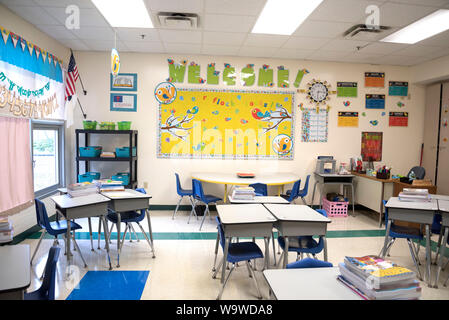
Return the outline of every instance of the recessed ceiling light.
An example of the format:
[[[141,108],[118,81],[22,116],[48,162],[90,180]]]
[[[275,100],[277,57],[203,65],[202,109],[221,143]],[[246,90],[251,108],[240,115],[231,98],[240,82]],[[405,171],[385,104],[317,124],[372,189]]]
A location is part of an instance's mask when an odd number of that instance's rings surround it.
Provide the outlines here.
[[[143,28],[153,28],[153,25],[143,0],[92,0],[93,3],[112,27]]]
[[[449,10],[444,9],[440,9],[429,15],[405,27],[381,40],[379,41],[385,42],[404,43],[409,44],[413,44],[440,33],[449,29]]]
[[[268,0],[265,5],[252,30],[252,33],[276,34],[283,35],[291,35],[304,21],[321,3],[324,0]]]

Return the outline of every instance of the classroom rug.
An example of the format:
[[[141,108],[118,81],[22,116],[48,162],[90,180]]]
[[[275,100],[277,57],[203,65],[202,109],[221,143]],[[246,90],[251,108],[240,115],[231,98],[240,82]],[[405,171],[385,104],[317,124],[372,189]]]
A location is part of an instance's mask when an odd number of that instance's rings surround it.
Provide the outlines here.
[[[79,284],[69,295],[66,300],[140,300],[144,288],[150,271],[88,271],[81,280]]]

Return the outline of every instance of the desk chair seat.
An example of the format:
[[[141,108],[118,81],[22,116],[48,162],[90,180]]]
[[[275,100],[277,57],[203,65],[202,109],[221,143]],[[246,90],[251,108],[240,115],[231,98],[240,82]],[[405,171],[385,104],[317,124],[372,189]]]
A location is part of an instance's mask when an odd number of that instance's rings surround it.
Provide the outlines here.
[[[291,203],[293,203],[295,199],[297,199],[299,196],[300,186],[301,180],[297,180],[293,185],[292,189],[287,191],[287,194],[281,195],[279,195]]]
[[[248,186],[254,188],[255,194],[257,196],[267,196],[268,194],[268,189],[266,184],[260,183],[253,183],[255,184],[251,184]]]
[[[48,228],[47,232],[52,235],[56,235],[65,234],[67,230],[67,220],[59,220],[61,221],[50,222],[50,224],[51,232]],[[71,230],[77,230],[82,229],[81,225],[73,221],[70,221],[70,226]]]
[[[194,206],[192,196],[193,198],[193,190],[189,189],[183,189],[181,185],[179,175],[176,173],[175,172],[177,193],[180,197],[172,217],[173,220],[179,208],[181,202],[184,197],[188,197],[192,207]]]
[[[24,300],[55,300],[56,271],[56,267],[60,251],[60,247],[51,247],[48,256],[44,271],[44,275],[43,280],[41,287],[37,290],[29,293],[24,293]]]
[[[293,262],[294,263],[287,264],[286,268],[288,269],[307,268],[316,268],[329,267],[333,267],[333,264],[329,262],[319,260],[310,258],[306,258],[301,260]]]
[[[209,204],[213,203],[217,203],[217,202],[222,200],[222,199],[213,195],[208,195],[204,194],[204,193],[201,181],[192,178],[193,200],[192,210],[189,217],[188,222],[189,223],[192,215],[195,211],[195,207],[197,203],[197,202],[201,202],[205,204],[206,206],[201,224],[199,230],[201,231],[204,222],[207,214],[209,213],[209,218],[210,216]]]
[[[245,261],[250,276],[253,280],[257,289],[258,293],[258,298],[261,299],[262,297],[254,272],[252,265],[250,260],[256,259],[264,257],[262,252],[260,248],[256,243],[252,242],[239,242],[235,243],[229,243],[227,257],[226,262],[232,263],[232,266],[228,274],[218,295],[217,300],[220,300],[223,293],[225,287],[234,269],[235,269],[236,263]],[[216,217],[218,231],[219,241],[224,253],[225,241],[225,236],[222,225],[220,219]],[[211,277],[215,279],[217,274],[223,266],[223,257],[217,269]]]

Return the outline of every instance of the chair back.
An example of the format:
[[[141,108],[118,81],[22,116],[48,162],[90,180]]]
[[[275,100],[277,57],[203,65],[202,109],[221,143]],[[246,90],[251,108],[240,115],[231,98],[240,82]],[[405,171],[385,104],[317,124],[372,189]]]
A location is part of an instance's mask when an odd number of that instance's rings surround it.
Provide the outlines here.
[[[55,298],[56,273],[56,268],[59,255],[60,251],[60,247],[51,247],[49,251],[44,273],[44,277],[43,282],[40,288],[38,289],[41,293],[41,297],[45,297],[48,300],[54,300]]]
[[[204,194],[201,181],[200,181],[196,179],[192,179],[192,183],[193,195],[194,197],[200,200],[203,200],[204,196]]]
[[[407,176],[409,178],[410,178],[410,174],[413,172],[417,180],[421,180],[424,179],[426,173],[424,168],[419,166],[414,166],[409,172]]]
[[[328,216],[325,210],[323,209],[315,209],[316,211],[325,217],[329,217]]]
[[[292,188],[291,193],[288,199],[286,199],[290,202],[294,201],[295,199],[299,197],[299,191],[301,180],[299,180],[295,182]]]
[[[146,192],[144,188],[136,188],[135,190],[138,192],[145,194],[146,194]],[[145,215],[146,210],[144,209],[143,209],[139,211],[141,211],[141,213],[140,217],[142,217],[142,220]]]
[[[307,175],[306,180],[304,187],[299,193],[301,197],[305,197],[306,196],[308,192],[309,180],[311,175]]]
[[[384,206],[385,222],[385,229],[387,228],[388,216],[388,208],[386,206],[387,202],[386,200],[382,200],[383,206]]]
[[[223,249],[224,249],[225,239],[224,233],[221,222],[218,216],[214,219],[216,219],[218,232],[219,236],[220,244]]]
[[[287,269],[306,268],[318,268],[329,267],[333,267],[333,264],[329,262],[319,260],[310,258],[305,258],[298,261],[291,263],[286,266]]]
[[[182,189],[179,176],[176,172],[175,174],[176,178],[176,186],[178,195],[181,195],[182,191]]]
[[[253,183],[255,184],[250,184],[249,187],[253,187],[255,191],[257,197],[258,196],[266,196],[268,195],[267,186],[266,184],[260,183]]]
[[[42,228],[48,230],[46,231],[52,230],[50,226],[50,224],[47,211],[46,210],[45,204],[40,200],[39,199],[35,199],[35,208],[36,212],[37,224]]]

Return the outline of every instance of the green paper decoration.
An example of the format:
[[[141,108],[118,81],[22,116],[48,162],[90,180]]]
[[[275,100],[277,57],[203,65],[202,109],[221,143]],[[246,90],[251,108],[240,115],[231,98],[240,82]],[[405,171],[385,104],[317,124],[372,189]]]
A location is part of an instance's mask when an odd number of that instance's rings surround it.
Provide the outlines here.
[[[198,65],[189,65],[188,68],[188,82],[196,84],[200,82],[200,66]]]
[[[184,77],[186,68],[185,65],[183,65],[169,64],[169,76],[172,80],[172,82],[177,82],[181,83],[184,82]]]
[[[269,87],[271,87],[273,83],[273,69],[268,69],[260,68],[259,71],[258,82],[258,86]]]
[[[289,87],[289,70],[284,69],[280,69],[279,71],[278,69],[277,79],[278,77],[278,87],[287,88]]]
[[[219,84],[219,77],[215,72],[215,66],[208,66],[207,69],[207,84],[211,84],[215,85]]]
[[[241,70],[241,74],[242,84],[245,86],[250,86],[254,85],[256,77],[254,68],[250,67],[246,67]]]
[[[225,67],[224,71],[223,72],[223,80],[226,85],[235,85],[236,81],[235,69],[236,68],[228,66],[230,67]]]
[[[299,87],[304,75],[307,73],[309,73],[304,69],[302,70],[298,70],[298,71],[294,84],[294,86],[298,88]]]

